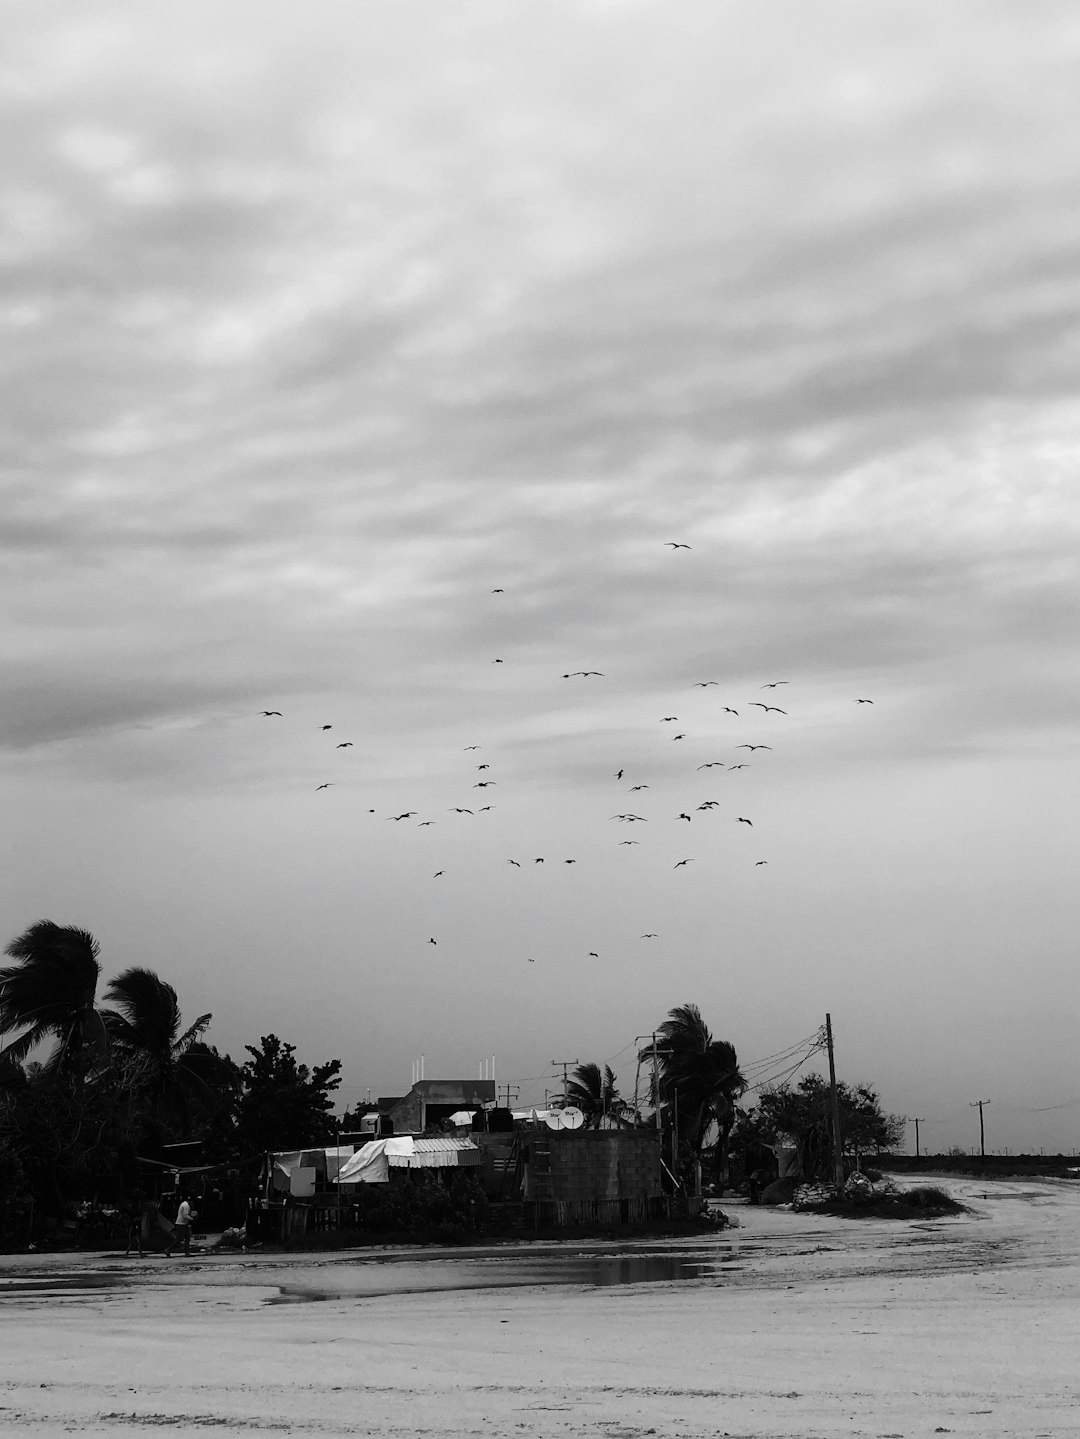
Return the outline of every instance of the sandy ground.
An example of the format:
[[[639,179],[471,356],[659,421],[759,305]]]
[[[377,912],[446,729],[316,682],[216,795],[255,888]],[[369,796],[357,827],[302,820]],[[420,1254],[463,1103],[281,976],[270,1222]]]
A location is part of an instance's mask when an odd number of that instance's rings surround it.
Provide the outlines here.
[[[701,1241],[530,1247],[524,1259],[516,1248],[370,1255],[121,1259],[115,1255],[0,1256],[0,1434],[223,1434],[574,1436],[799,1436],[1023,1435],[1080,1436],[1080,1182],[949,1180],[945,1185],[974,1210],[969,1216],[923,1223],[830,1220],[731,1205],[742,1228]],[[683,1270],[694,1278],[611,1282]]]

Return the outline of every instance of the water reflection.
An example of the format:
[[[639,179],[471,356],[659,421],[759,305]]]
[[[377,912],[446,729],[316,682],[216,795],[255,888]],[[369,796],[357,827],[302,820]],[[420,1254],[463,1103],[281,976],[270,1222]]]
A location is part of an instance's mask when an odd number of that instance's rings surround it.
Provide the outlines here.
[[[273,1305],[468,1289],[491,1289],[548,1286],[606,1287],[630,1284],[697,1281],[719,1283],[724,1269],[734,1266],[737,1256],[731,1252],[686,1253],[581,1254],[552,1253],[480,1259],[398,1260],[390,1267],[385,1260],[344,1266],[279,1285],[279,1292],[265,1302]]]

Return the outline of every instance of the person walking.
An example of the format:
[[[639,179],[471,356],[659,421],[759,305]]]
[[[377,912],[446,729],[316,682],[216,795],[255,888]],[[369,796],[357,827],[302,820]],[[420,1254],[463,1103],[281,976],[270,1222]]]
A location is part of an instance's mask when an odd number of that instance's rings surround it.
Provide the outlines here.
[[[143,1216],[144,1202],[140,1196],[136,1195],[129,1199],[127,1207],[127,1231],[125,1257],[130,1256],[132,1244],[137,1244],[139,1256],[143,1256]]]
[[[190,1258],[190,1245],[191,1229],[195,1216],[187,1197],[184,1193],[180,1200],[169,1246],[166,1250],[166,1257],[171,1257],[173,1246],[182,1245],[184,1255]]]

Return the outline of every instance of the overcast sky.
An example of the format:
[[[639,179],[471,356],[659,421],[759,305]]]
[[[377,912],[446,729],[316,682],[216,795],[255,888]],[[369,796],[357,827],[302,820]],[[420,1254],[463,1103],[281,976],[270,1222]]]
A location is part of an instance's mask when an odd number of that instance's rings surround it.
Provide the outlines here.
[[[978,1144],[977,1098],[989,1098],[988,1147],[1080,1147],[1076,870],[1080,309],[1080,18],[1071,4],[409,3],[49,3],[10,7],[2,62],[4,498],[1,716],[8,850],[0,877],[7,939],[41,917],[90,928],[101,941],[105,976],[145,963],[175,985],[187,1018],[213,1011],[212,1041],[234,1055],[274,1031],[311,1063],[341,1057],[344,1099],[405,1091],[421,1052],[427,1077],[472,1076],[493,1052],[498,1079],[541,1101],[556,1059],[609,1060],[632,1090],[634,1039],[689,1000],[748,1065],[808,1038],[832,1011],[841,1077],[876,1083],[887,1109],[927,1118],[924,1144]]]

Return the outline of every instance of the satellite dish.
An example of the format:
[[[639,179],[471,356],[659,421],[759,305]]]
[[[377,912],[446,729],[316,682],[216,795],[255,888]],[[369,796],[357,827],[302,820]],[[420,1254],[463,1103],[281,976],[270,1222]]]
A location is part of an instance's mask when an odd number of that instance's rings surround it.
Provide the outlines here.
[[[553,1130],[576,1130],[584,1125],[585,1115],[580,1109],[573,1107],[566,1108],[549,1111],[545,1117],[545,1121],[548,1127]]]

